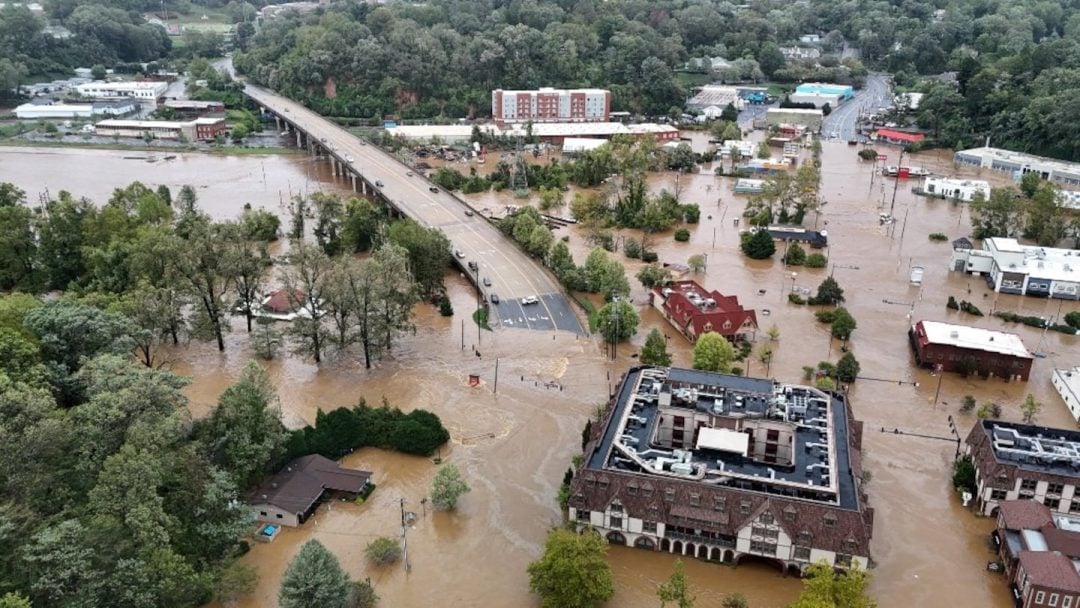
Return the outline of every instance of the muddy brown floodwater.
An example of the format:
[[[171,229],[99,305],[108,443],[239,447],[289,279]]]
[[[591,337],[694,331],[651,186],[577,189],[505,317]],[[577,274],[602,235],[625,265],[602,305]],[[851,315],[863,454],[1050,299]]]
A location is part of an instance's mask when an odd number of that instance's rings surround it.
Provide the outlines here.
[[[663,262],[683,262],[694,253],[708,253],[708,267],[698,280],[757,309],[761,327],[756,347],[768,341],[763,331],[775,323],[781,332],[768,375],[784,381],[800,381],[802,366],[839,357],[839,346],[806,308],[787,303],[790,289],[812,289],[833,271],[859,324],[849,344],[867,377],[850,388],[855,415],[865,422],[863,467],[873,475],[867,487],[875,514],[872,593],[883,608],[934,607],[1007,607],[1011,604],[1004,579],[984,569],[993,556],[985,541],[994,524],[963,509],[948,481],[955,444],[879,432],[884,427],[948,437],[947,417],[952,414],[964,436],[976,419],[957,410],[964,394],[1003,404],[1006,418],[1020,419],[1019,404],[1030,391],[1044,404],[1038,421],[1051,425],[1075,425],[1049,382],[1052,368],[1075,365],[1080,350],[1075,337],[1004,324],[994,317],[973,318],[944,308],[948,295],[970,300],[988,313],[992,308],[1047,315],[1069,312],[1076,304],[993,294],[980,280],[947,272],[950,244],[929,242],[928,233],[943,232],[953,239],[970,232],[966,206],[913,196],[906,181],[896,189],[895,230],[879,225],[878,214],[891,208],[893,180],[876,177],[845,143],[826,143],[823,154],[824,208],[817,222],[829,230],[832,269],[785,268],[778,259],[749,262],[738,252],[737,218],[747,199],[732,194],[730,181],[705,173],[680,177],[682,200],[700,203],[703,213],[689,243],[676,243],[669,233],[652,238]],[[389,359],[367,371],[355,356],[342,356],[318,366],[288,355],[265,364],[279,392],[283,415],[290,427],[313,421],[316,410],[354,404],[358,399],[431,409],[440,415],[453,436],[440,455],[461,467],[472,489],[454,514],[425,512],[421,504],[436,470],[432,460],[367,449],[348,456],[345,464],[373,471],[378,488],[364,506],[338,502],[323,508],[301,529],[286,529],[271,545],[256,544],[244,560],[258,569],[261,585],[242,607],[274,606],[281,575],[302,542],[316,537],[334,552],[353,578],[370,578],[386,606],[537,606],[537,598],[529,593],[525,566],[540,553],[546,530],[561,520],[554,498],[563,473],[580,446],[580,428],[623,371],[634,362],[631,346],[621,347],[618,361],[609,361],[593,338],[511,329],[479,333],[467,318],[476,301],[466,280],[452,273],[446,280],[456,316],[445,319],[427,305],[417,307],[416,334],[404,337]],[[103,202],[113,188],[136,179],[155,185],[198,184],[201,205],[217,217],[234,217],[244,202],[273,209],[291,189],[338,189],[324,166],[303,156],[217,157],[184,154],[172,161],[124,160],[131,152],[0,149],[1,174],[33,195],[62,188]],[[912,320],[926,318],[1017,331],[1031,349],[1043,352],[1027,384],[934,375],[914,368],[905,333]],[[194,416],[204,415],[252,355],[241,322],[235,322],[223,355],[210,344],[192,343],[169,353],[172,369],[194,379],[186,390]],[[798,596],[800,582],[759,564],[732,568],[689,559],[686,571],[702,606],[716,606],[725,592],[742,591],[755,608],[781,607]],[[670,555],[614,546],[610,554],[617,592],[609,607],[655,607],[655,584],[671,574]],[[369,568],[362,548],[374,537],[400,534],[400,500],[420,517],[407,533],[410,567]],[[638,347],[653,325],[667,332],[677,365],[690,365],[690,348],[646,306],[645,291],[631,279],[643,319],[634,343]],[[975,176],[974,170],[957,171],[945,153],[928,153],[910,161],[949,174]],[[570,245],[580,263],[588,249],[579,233],[569,230]],[[922,288],[908,284],[910,265],[926,268]],[[653,176],[651,188],[674,188],[674,175]],[[476,198],[496,206],[516,202],[490,193]],[[748,364],[750,375],[766,374],[754,358]],[[483,384],[470,389],[467,374],[480,374]]]

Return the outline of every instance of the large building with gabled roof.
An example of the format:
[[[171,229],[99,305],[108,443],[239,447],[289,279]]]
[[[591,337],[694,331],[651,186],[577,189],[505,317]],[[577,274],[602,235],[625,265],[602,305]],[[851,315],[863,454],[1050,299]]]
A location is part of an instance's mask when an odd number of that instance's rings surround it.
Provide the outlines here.
[[[868,567],[874,515],[861,488],[861,426],[842,397],[804,386],[782,384],[775,381],[674,368],[636,367],[628,371],[586,446],[583,463],[570,486],[569,518],[581,528],[592,527],[610,542],[730,564],[750,559],[768,560],[787,572],[801,573],[809,564],[824,561],[839,568]]]

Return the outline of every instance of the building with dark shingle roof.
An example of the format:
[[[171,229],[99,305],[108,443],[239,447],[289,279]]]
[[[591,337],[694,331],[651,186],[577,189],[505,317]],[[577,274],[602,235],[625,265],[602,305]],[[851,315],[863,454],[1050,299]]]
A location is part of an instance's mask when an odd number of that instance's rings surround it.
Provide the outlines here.
[[[800,573],[807,565],[823,560],[838,567],[867,567],[874,518],[861,487],[861,424],[853,419],[845,399],[810,387],[780,384],[774,381],[675,368],[636,367],[628,371],[606,411],[603,425],[596,425],[570,489],[569,517],[581,527],[594,527],[612,543],[730,563],[752,558],[769,560],[786,571]]]
[[[1080,431],[1036,426],[998,420],[978,420],[965,440],[965,453],[971,456],[976,472],[976,508],[985,516],[996,516],[999,505],[1006,500],[1029,499],[1045,504],[1051,512],[1080,514],[1080,492],[1076,491],[1080,483]]]
[[[365,471],[343,468],[336,462],[318,454],[306,456],[293,460],[277,473],[263,480],[250,497],[251,507],[256,513],[258,520],[292,526],[299,526],[311,515],[328,493],[336,493],[354,497],[367,489],[372,473]]]
[[[726,296],[717,291],[708,291],[695,281],[686,280],[655,288],[648,293],[650,302],[686,339],[693,343],[704,333],[715,332],[734,342],[740,340],[752,340],[758,328],[755,310],[745,309],[739,302],[737,296]]]

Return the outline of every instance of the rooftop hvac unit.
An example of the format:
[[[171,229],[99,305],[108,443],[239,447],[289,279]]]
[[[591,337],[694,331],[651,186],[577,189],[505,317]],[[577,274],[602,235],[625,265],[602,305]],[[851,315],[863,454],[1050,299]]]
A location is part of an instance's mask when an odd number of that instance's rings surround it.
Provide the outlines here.
[[[682,475],[691,475],[693,472],[693,465],[688,463],[673,463],[670,470],[674,473]]]

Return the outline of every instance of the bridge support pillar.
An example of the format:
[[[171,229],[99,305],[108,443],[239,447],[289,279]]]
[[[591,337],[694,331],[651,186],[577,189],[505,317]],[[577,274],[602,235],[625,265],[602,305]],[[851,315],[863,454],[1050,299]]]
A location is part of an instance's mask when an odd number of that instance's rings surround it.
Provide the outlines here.
[[[357,179],[355,174],[351,174],[353,175],[350,175],[352,184],[352,189],[355,193],[357,190]]]
[[[282,128],[281,121],[280,117],[279,117],[275,115],[275,121],[278,133],[279,132],[281,132]]]
[[[295,134],[296,134],[296,144],[297,148],[301,148],[303,145],[302,135],[300,131],[297,130]]]
[[[361,193],[365,196],[369,195],[368,194],[367,185],[366,181],[365,181],[361,179]]]
[[[332,157],[330,157],[331,168],[332,172],[332,176],[336,178],[338,174],[338,168],[336,159]]]

